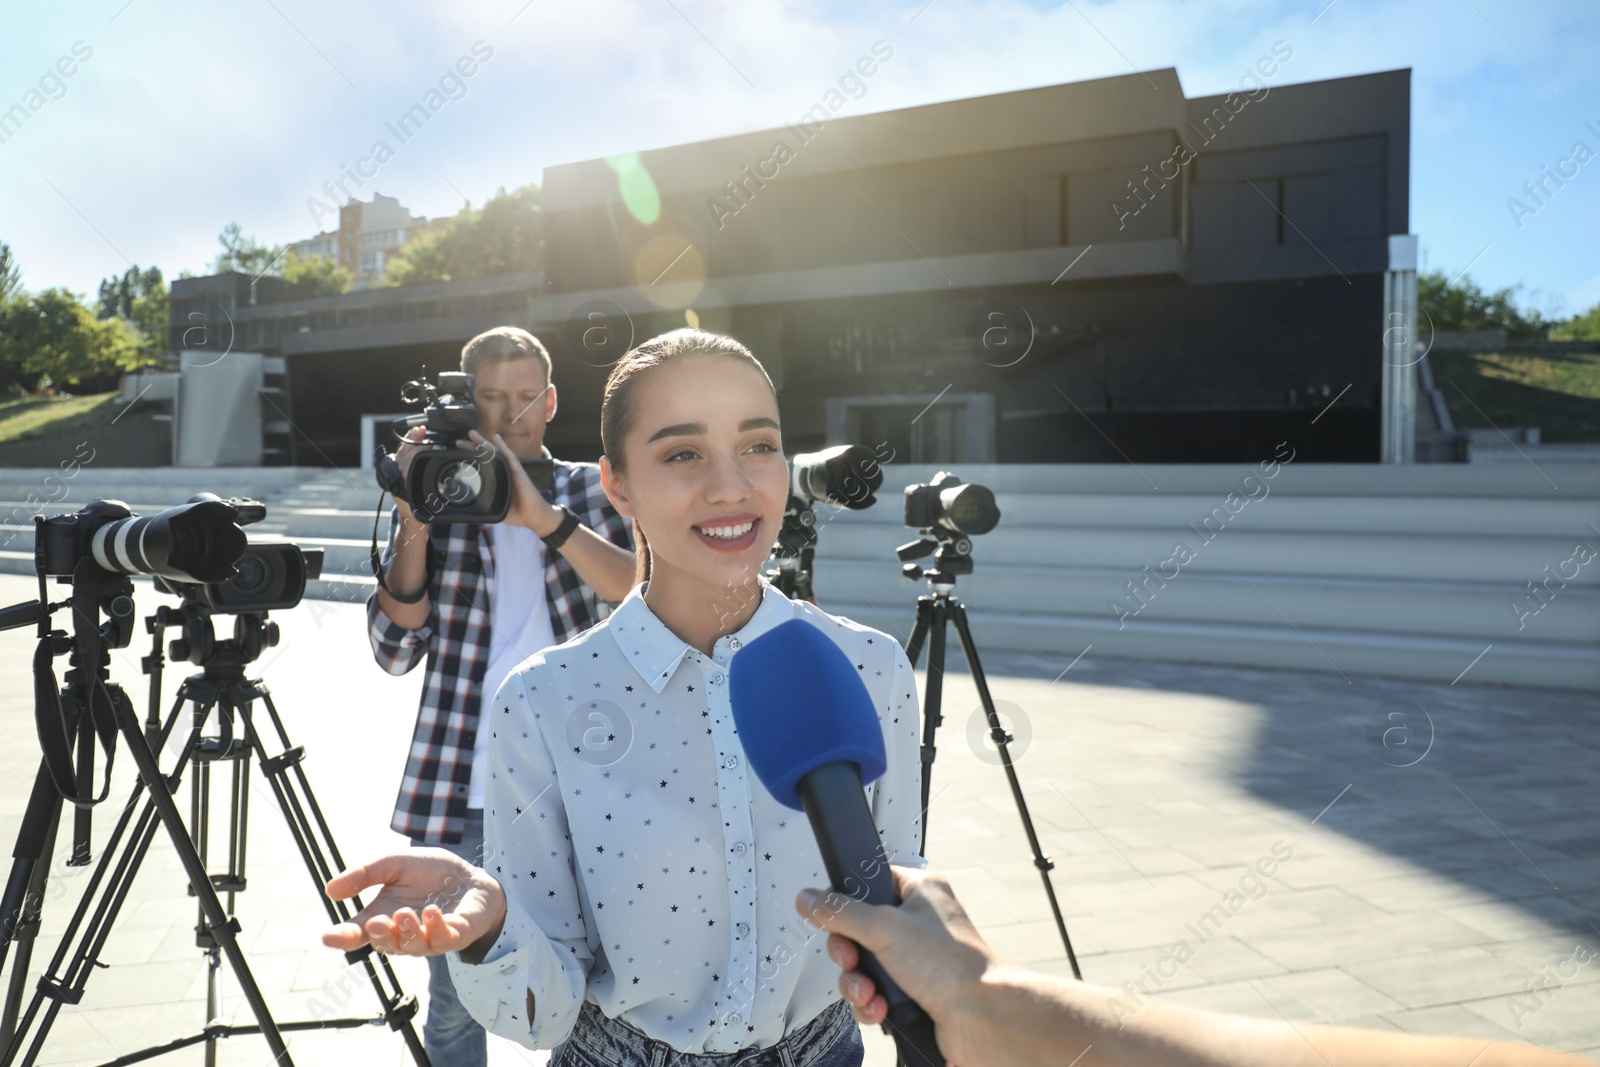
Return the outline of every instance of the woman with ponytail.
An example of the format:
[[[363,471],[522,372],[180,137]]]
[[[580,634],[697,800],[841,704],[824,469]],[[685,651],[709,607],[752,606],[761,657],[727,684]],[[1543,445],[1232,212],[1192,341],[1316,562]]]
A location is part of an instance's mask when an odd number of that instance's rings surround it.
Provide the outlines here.
[[[920,866],[919,714],[910,664],[892,637],[783,596],[762,578],[790,488],[775,388],[757,358],[731,337],[679,329],[627,352],[609,374],[601,414],[603,487],[616,510],[634,523],[637,583],[613,613],[593,628],[522,663],[484,710],[491,727],[485,858],[481,869],[442,851],[411,850],[342,873],[327,888],[336,899],[381,886],[371,904],[323,938],[332,947],[447,957],[461,1000],[486,1028],[533,1048],[556,1048],[550,1064],[698,1067],[858,1067],[863,1055],[859,1029],[838,991],[841,973],[814,929],[794,919],[794,893],[826,878],[808,822],[777,803],[748,769],[728,699],[728,664],[743,644],[790,619],[804,618],[828,635],[860,668],[884,733],[889,769],[867,792],[887,853],[899,865]]]

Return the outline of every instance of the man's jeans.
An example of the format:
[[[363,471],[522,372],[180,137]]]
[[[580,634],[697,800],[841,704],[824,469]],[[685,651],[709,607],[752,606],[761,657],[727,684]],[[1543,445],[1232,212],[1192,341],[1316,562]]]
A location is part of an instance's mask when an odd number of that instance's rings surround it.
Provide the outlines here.
[[[433,1067],[486,1067],[486,1032],[460,1002],[451,980],[445,954],[426,957],[430,971],[429,1004],[423,1029],[424,1044]],[[483,809],[469,809],[460,844],[439,846],[476,865],[482,862],[484,824]]]

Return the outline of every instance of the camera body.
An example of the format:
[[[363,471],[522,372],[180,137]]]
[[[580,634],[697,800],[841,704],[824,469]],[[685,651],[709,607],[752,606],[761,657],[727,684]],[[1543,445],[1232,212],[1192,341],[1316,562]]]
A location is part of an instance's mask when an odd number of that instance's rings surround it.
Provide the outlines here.
[[[401,397],[408,405],[424,404],[422,413],[394,421],[393,427],[397,437],[420,425],[424,428],[423,442],[430,447],[415,455],[404,478],[394,457],[385,453],[376,460],[376,475],[380,487],[411,507],[413,513],[422,523],[498,523],[506,517],[513,497],[512,473],[506,460],[491,443],[464,450],[456,443],[478,427],[481,417],[473,394],[474,376],[463,372],[440,372],[433,383],[423,377],[407,382],[401,388]],[[553,485],[553,462],[546,459],[520,461],[536,488],[547,492]]]
[[[248,545],[237,563],[236,573],[227,580],[211,583],[188,582],[160,576],[155,578],[155,585],[162,592],[183,597],[188,602],[215,614],[241,614],[290,609],[298,605],[304,595],[308,581],[320,577],[324,552],[322,548],[304,549],[290,542],[262,542]]]
[[[427,442],[440,447],[453,447],[455,441],[478,427],[480,416],[473,393],[474,375],[460,372],[439,372],[436,383],[420,378],[405,383],[401,389],[402,399],[409,404],[422,403],[426,405],[422,414],[405,420],[408,427],[420,424],[425,427]]]

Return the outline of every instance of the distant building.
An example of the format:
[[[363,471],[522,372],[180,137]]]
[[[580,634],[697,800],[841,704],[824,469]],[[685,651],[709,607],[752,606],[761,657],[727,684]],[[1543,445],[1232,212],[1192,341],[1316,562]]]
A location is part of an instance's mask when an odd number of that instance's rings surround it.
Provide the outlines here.
[[[337,231],[326,231],[312,238],[290,243],[290,248],[302,259],[323,256],[339,260],[339,235]]]
[[[548,437],[556,454],[589,459],[599,452],[597,412],[607,361],[580,347],[596,307],[626,313],[606,328],[639,340],[693,320],[746,341],[780,384],[786,443],[792,452],[843,441],[890,444],[901,462],[1256,462],[1290,439],[1302,461],[1376,462],[1385,433],[1383,398],[1395,392],[1384,349],[1406,290],[1410,132],[1409,70],[1286,85],[1292,51],[1281,45],[1226,94],[1187,99],[1172,68],[858,116],[833,90],[797,121],[771,130],[554,167],[543,173],[543,268],[519,274],[240,307],[236,324],[241,349],[285,357],[296,428],[317,447],[299,449],[300,462],[357,463],[361,415],[395,411],[398,385],[419,370],[455,367],[462,342],[493,324],[525,325],[551,348],[563,402]],[[367,252],[361,237],[416,225],[391,198],[342,209],[339,259]],[[392,246],[373,237],[371,269]]]
[[[370,203],[352,199],[340,208],[340,225],[338,231],[329,231],[290,244],[299,257],[330,256],[351,275],[353,291],[368,288],[381,278],[389,259],[408,242],[448,224],[449,216],[432,220],[414,215],[395,198],[376,193]]]

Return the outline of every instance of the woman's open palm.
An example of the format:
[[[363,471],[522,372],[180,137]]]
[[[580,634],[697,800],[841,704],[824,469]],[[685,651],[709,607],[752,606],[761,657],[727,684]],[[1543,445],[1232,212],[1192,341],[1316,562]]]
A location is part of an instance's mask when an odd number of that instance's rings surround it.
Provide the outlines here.
[[[328,947],[349,951],[370,943],[377,951],[389,954],[429,956],[476,947],[480,957],[499,935],[505,917],[505,895],[498,882],[477,867],[443,849],[418,849],[383,857],[335,876],[326,886],[327,895],[334,900],[348,899],[372,887],[379,887],[379,894],[349,920],[325,932],[322,939]]]

